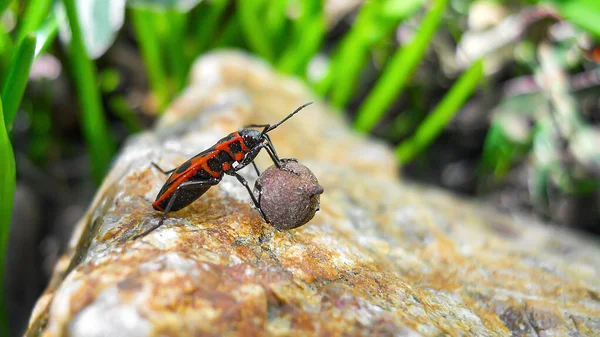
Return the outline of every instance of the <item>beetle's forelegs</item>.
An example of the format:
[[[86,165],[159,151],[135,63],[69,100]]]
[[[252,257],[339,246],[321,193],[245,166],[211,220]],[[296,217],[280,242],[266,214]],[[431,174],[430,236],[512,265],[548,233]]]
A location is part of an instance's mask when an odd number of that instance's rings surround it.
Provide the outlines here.
[[[253,161],[252,160],[252,164],[256,172],[258,177],[259,177],[261,173],[260,172],[255,162]]]
[[[281,161],[277,155],[272,144],[272,143],[269,142],[264,145],[264,147],[265,149],[273,161],[276,167],[281,169]]]
[[[277,167],[278,168],[284,171],[286,171],[294,174],[299,175],[299,173],[294,171],[283,165],[284,162],[297,162],[297,160],[293,158],[288,158],[280,159],[277,155],[273,146],[271,142],[270,141],[265,144],[265,148],[267,152],[271,157]]]
[[[238,179],[238,180],[247,190],[250,195],[250,196],[255,207],[258,211],[263,219],[268,223],[270,223],[269,222],[262,210],[259,202],[254,195],[247,182],[241,175],[234,171],[230,172],[227,173],[234,176]]]

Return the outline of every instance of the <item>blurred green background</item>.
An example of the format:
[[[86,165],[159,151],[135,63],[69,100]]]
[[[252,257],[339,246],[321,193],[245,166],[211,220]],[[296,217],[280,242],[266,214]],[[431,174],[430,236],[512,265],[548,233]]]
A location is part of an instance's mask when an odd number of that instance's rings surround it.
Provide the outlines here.
[[[298,77],[345,116],[357,132],[370,134],[393,145],[405,178],[433,184],[494,204],[505,211],[526,211],[546,220],[596,233],[600,233],[600,47],[600,1],[384,0],[236,0],[51,0],[5,1],[0,1],[0,274],[0,335],[21,335],[35,300],[42,291],[76,221],[81,217],[119,147],[128,136],[147,129],[186,84],[189,70],[196,57],[216,49],[229,48],[243,49],[269,62],[282,73]]]

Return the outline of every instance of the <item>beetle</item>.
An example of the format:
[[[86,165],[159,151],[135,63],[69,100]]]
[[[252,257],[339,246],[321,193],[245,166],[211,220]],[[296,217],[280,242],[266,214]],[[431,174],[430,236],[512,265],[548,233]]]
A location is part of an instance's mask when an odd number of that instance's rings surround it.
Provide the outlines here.
[[[275,129],[304,108],[313,102],[309,102],[302,105],[279,122],[273,125],[267,124],[251,124],[222,138],[213,146],[199,153],[174,169],[166,171],[153,162],[152,165],[164,174],[169,176],[159,192],[152,206],[155,210],[164,212],[159,222],[136,237],[143,237],[161,226],[169,212],[177,211],[187,206],[207,192],[211,187],[217,185],[222,179],[225,174],[234,176],[247,190],[255,207],[265,221],[269,222],[261,209],[260,204],[252,192],[247,182],[237,171],[252,163],[258,175],[261,174],[253,161],[262,149],[265,149],[277,167],[281,168],[282,161],[277,154],[268,133]],[[251,128],[262,128],[262,131],[256,130]]]

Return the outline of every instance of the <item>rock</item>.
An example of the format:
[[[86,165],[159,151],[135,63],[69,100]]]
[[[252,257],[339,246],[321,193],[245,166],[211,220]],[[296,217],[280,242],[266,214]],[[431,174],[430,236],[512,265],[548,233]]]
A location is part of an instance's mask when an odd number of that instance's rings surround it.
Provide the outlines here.
[[[59,261],[50,284],[35,306],[27,336],[256,336],[317,335],[376,336],[597,336],[600,320],[600,248],[597,240],[519,216],[497,214],[491,207],[458,198],[432,188],[403,183],[398,177],[393,154],[386,146],[352,133],[339,115],[321,103],[314,104],[270,134],[280,156],[296,158],[313,171],[326,191],[321,197],[320,210],[308,224],[292,231],[279,231],[266,224],[251,207],[247,191],[233,178],[227,177],[190,206],[169,215],[161,228],[138,240],[130,239],[159,220],[160,215],[150,206],[166,177],[150,167],[152,160],[168,170],[213,144],[218,138],[248,123],[273,123],[303,103],[317,99],[298,81],[277,75],[266,65],[239,53],[221,52],[202,57],[194,66],[191,85],[169,109],[153,131],[133,137],[126,145],[73,235],[69,249]],[[251,167],[240,171],[252,186],[257,176]],[[261,169],[273,164],[265,153],[256,160]]]

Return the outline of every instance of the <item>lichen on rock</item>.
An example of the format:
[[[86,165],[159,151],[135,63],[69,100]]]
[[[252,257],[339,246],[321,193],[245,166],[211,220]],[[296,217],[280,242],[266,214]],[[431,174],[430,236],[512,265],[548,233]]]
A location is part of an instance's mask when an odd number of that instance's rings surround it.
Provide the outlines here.
[[[307,225],[288,231],[279,231],[266,224],[251,206],[247,192],[234,178],[227,177],[190,206],[170,214],[161,228],[140,239],[131,239],[161,218],[150,206],[166,177],[150,167],[153,161],[169,169],[206,148],[226,134],[250,123],[273,123],[314,97],[301,82],[278,75],[265,64],[236,52],[219,52],[202,57],[194,65],[191,84],[169,109],[153,131],[132,138],[123,149],[84,218],[78,224],[68,249],[57,265],[51,282],[35,307],[27,336],[366,336],[597,336],[600,328],[600,249],[596,240],[521,217],[499,214],[488,206],[462,200],[435,189],[416,186],[399,181],[392,152],[386,146],[352,133],[341,117],[322,103],[314,104],[270,134],[280,156],[296,158],[313,171],[326,191],[321,197],[320,210]],[[257,176],[249,167],[241,172],[252,186]],[[272,164],[265,153],[256,160],[262,169]]]

